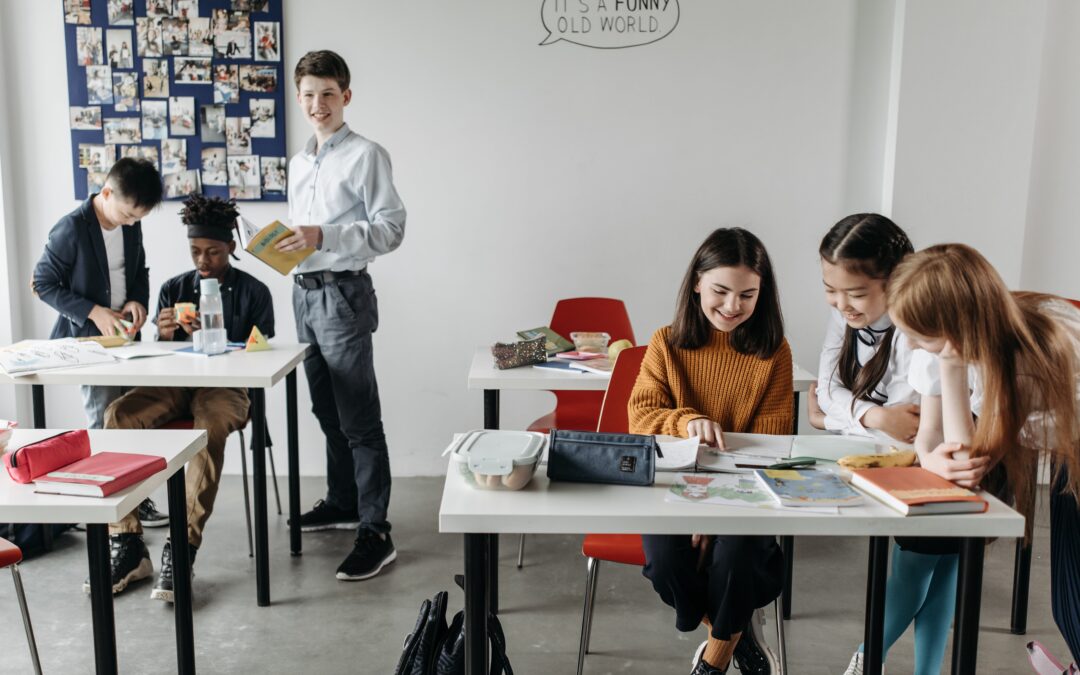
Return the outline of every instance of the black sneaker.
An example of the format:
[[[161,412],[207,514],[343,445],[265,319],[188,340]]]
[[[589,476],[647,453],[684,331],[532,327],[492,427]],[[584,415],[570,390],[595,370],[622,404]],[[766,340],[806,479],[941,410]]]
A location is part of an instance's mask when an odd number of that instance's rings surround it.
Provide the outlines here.
[[[366,529],[361,531],[354,543],[354,548],[339,567],[336,573],[336,578],[345,581],[356,581],[368,579],[378,574],[382,568],[396,559],[396,552],[390,534],[382,535]]]
[[[141,502],[137,508],[137,516],[142,526],[151,528],[168,526],[169,522],[169,516],[158,511],[155,504],[149,497]]]
[[[357,510],[344,511],[320,499],[315,504],[312,510],[301,515],[300,520],[301,531],[310,532],[333,529],[343,529],[354,530],[361,526]]]
[[[111,578],[113,594],[121,593],[130,583],[152,576],[153,568],[149,553],[141,535],[134,533],[124,533],[109,536]],[[90,581],[88,577],[84,582],[83,587],[84,592],[90,593]]]
[[[166,540],[162,551],[161,566],[159,574],[151,593],[151,599],[157,599],[170,603],[174,602],[173,565],[173,560],[171,548],[171,541]],[[193,566],[197,549],[189,544],[189,553],[192,570],[191,576],[193,577]]]
[[[778,659],[765,642],[762,634],[761,627],[764,622],[764,613],[760,610],[756,610],[734,649],[733,661],[741,674],[746,675],[771,675],[779,671]]]

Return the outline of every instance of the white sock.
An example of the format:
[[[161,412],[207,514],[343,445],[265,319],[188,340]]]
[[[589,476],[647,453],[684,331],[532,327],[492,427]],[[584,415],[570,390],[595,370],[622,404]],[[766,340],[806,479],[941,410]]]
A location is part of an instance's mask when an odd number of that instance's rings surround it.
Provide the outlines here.
[[[1029,660],[1035,672],[1039,675],[1063,675],[1061,666],[1046,650],[1042,645],[1036,642],[1032,642],[1027,645]]]

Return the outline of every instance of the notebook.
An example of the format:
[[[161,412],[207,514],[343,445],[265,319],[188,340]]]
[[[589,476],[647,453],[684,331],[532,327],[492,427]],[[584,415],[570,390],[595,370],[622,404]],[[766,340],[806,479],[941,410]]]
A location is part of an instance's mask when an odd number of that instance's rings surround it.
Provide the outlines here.
[[[140,481],[166,468],[167,464],[164,457],[132,453],[100,452],[62,467],[34,480],[35,492],[42,493],[84,496],[106,497]]]
[[[972,513],[980,513],[987,510],[988,503],[971,490],[958,486],[934,473],[919,467],[890,467],[857,470],[853,472],[852,483],[888,506],[905,515],[922,515]]]
[[[863,497],[834,474],[829,472],[816,470],[783,469],[773,470],[765,469],[754,471],[758,481],[782,506],[850,506],[862,504]]]

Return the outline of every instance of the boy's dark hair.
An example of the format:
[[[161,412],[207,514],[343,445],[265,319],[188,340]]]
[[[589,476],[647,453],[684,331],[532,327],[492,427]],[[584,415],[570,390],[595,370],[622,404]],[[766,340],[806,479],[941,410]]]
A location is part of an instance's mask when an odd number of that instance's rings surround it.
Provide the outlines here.
[[[676,312],[669,338],[672,346],[685,349],[697,349],[706,345],[715,329],[702,310],[699,295],[694,289],[703,274],[718,267],[745,266],[758,275],[761,281],[757,303],[752,315],[731,332],[731,343],[737,352],[764,359],[772,357],[784,340],[783,321],[777,287],[770,260],[765,247],[755,235],[742,228],[720,228],[710,234],[696,252],[687,270],[678,295]]]
[[[307,52],[298,62],[294,71],[294,78],[295,84],[299,89],[301,79],[307,75],[335,80],[343,92],[349,88],[350,82],[350,72],[345,60],[335,52],[327,50]]]
[[[146,209],[152,209],[162,201],[163,192],[161,177],[153,163],[147,160],[127,157],[120,159],[114,163],[106,178],[106,183],[121,196],[133,202],[136,207]]]
[[[235,204],[235,200],[231,199],[227,201],[218,197],[209,197],[199,194],[192,194],[184,201],[184,205],[179,214],[184,225],[191,226],[204,226],[222,228],[232,230],[239,214]]]
[[[907,234],[889,218],[875,213],[859,213],[844,218],[835,224],[824,237],[818,250],[822,260],[842,267],[848,272],[887,282],[895,267],[908,255],[915,251]],[[843,386],[852,392],[852,411],[857,401],[864,400],[883,406],[887,401],[875,390],[888,369],[895,327],[891,325],[883,333],[864,337],[856,330],[846,325],[836,372]],[[867,340],[872,342],[881,341],[882,345],[866,364],[860,365],[858,359],[858,342]]]

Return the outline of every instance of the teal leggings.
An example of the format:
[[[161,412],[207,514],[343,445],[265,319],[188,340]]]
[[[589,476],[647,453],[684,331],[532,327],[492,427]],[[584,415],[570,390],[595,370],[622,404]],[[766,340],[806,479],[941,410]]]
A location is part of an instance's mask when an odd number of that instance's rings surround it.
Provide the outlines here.
[[[945,555],[923,554],[905,551],[894,543],[892,554],[892,570],[887,583],[884,625],[883,648],[884,656],[914,620],[915,629],[915,664],[914,675],[938,675],[941,669],[950,627],[955,610],[958,558],[957,554]],[[863,652],[863,645],[859,645],[859,651]]]

